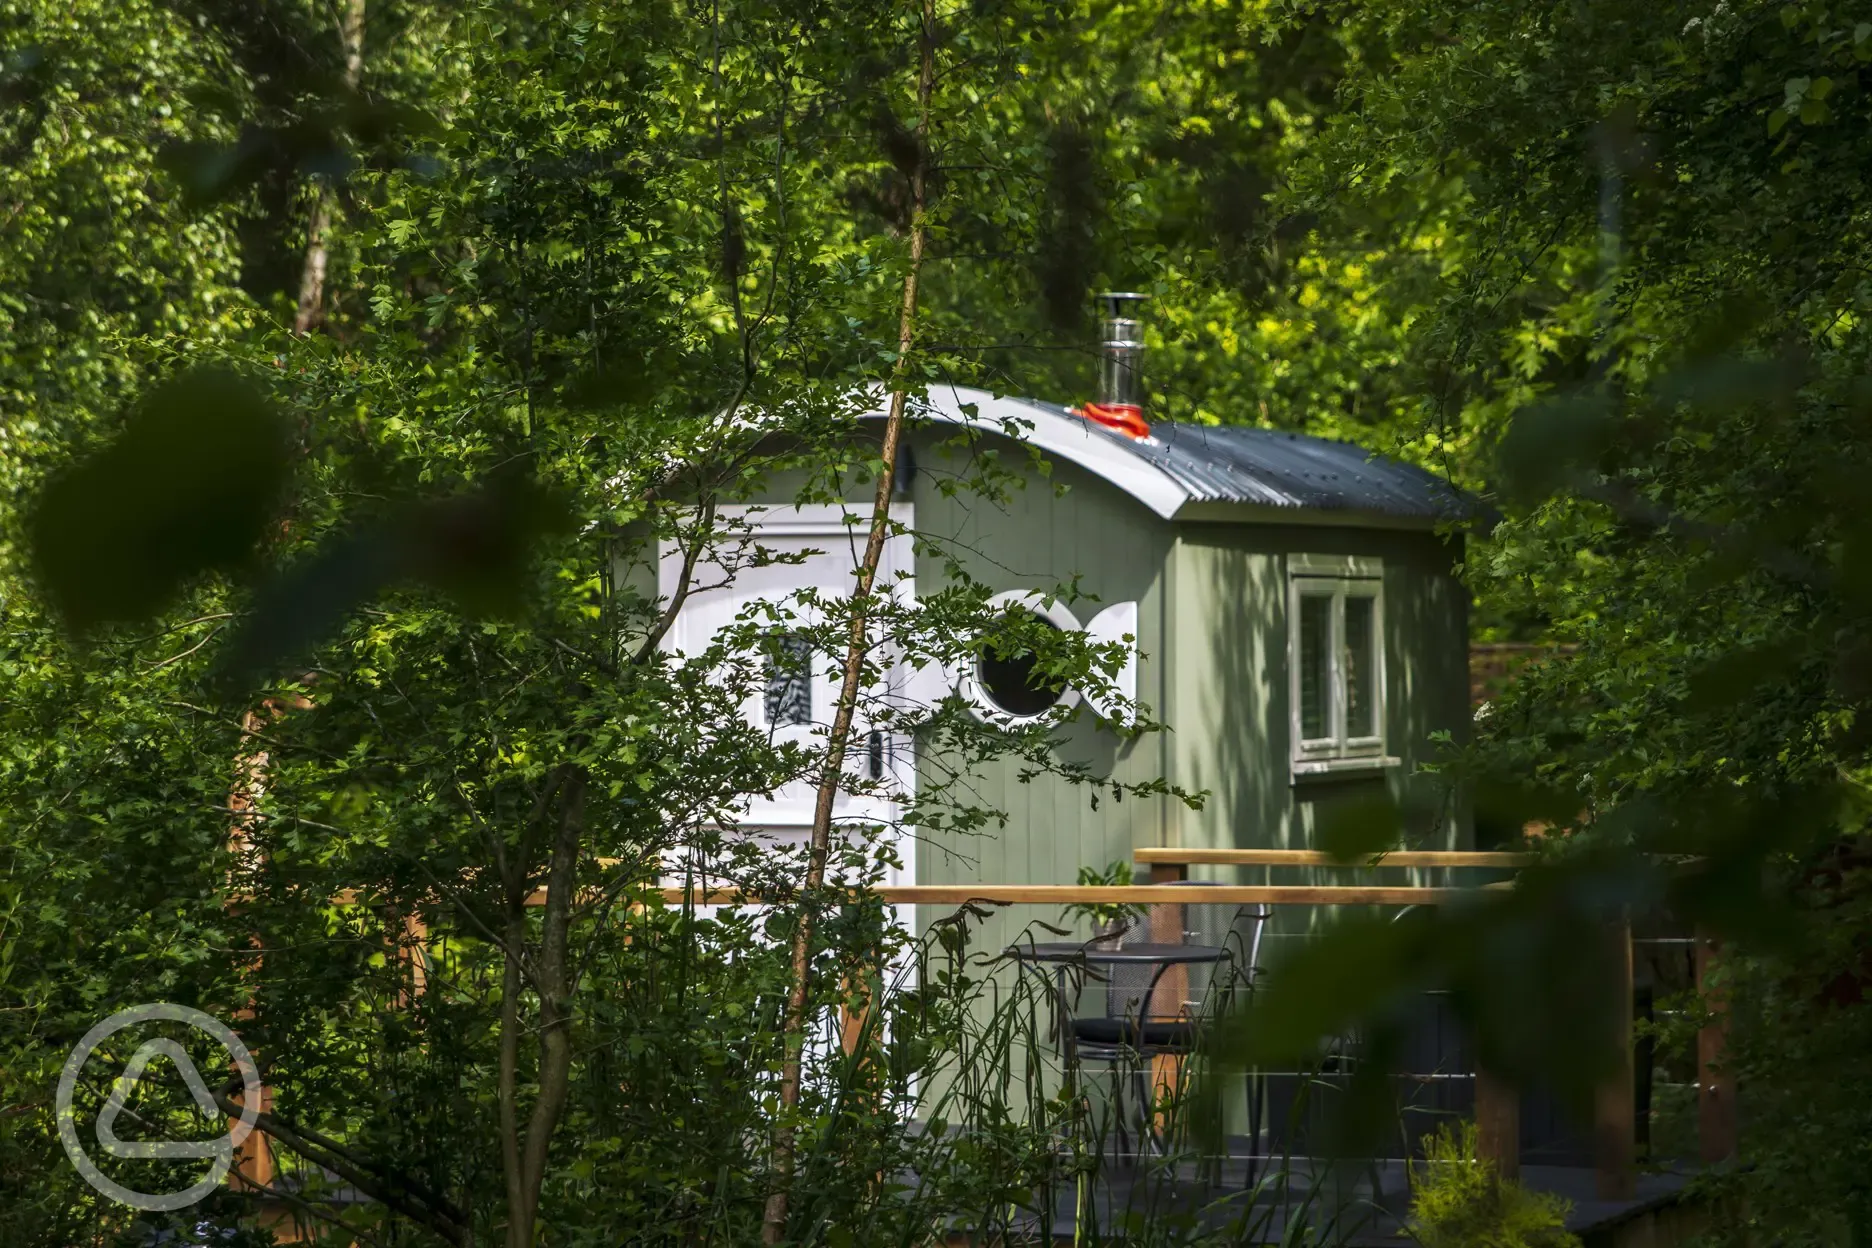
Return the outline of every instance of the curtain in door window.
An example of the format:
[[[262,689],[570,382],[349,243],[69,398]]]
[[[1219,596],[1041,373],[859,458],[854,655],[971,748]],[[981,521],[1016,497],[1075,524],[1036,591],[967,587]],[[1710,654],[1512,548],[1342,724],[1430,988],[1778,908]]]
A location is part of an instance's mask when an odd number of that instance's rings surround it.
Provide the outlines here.
[[[774,637],[766,660],[764,706],[768,727],[776,728],[812,723],[811,661],[812,653],[809,639],[796,633],[782,632]]]

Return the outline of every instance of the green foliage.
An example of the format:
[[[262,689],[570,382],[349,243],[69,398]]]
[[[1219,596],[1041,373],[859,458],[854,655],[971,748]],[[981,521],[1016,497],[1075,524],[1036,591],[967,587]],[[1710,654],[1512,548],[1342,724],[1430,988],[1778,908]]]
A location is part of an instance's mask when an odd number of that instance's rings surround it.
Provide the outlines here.
[[[1872,1024],[1866,993],[1872,982],[1864,935],[1870,923],[1864,849],[1856,843],[1831,856],[1792,888],[1821,921],[1814,941],[1798,959],[1771,957],[1730,958],[1719,965],[1716,987],[1733,1005],[1725,1065],[1737,1080],[1744,1112],[1746,1170],[1708,1176],[1706,1194],[1727,1213],[1715,1228],[1714,1242],[1737,1245],[1764,1235],[1786,1244],[1815,1245],[1861,1242],[1872,1230],[1872,1204],[1860,1179],[1872,1148],[1872,1064],[1865,1060]]]
[[[707,6],[370,5],[356,90],[326,7],[281,0],[250,9],[0,0],[0,1058],[0,1223],[11,1242],[83,1243],[97,1212],[51,1143],[43,1091],[65,1046],[118,1002],[175,998],[252,1016],[283,1113],[341,1142],[382,1183],[411,1179],[489,1235],[505,1227],[498,1097],[502,1028],[530,1038],[509,1064],[519,1105],[537,1099],[545,1019],[566,1004],[527,976],[557,939],[522,900],[562,865],[577,897],[572,1069],[541,1202],[555,1237],[618,1224],[738,1238],[757,1222],[775,1045],[786,915],[665,911],[644,891],[671,864],[753,887],[791,888],[798,863],[721,833],[746,802],[812,775],[813,749],[771,743],[739,720],[760,638],[782,625],[831,653],[844,625],[836,602],[746,618],[705,655],[658,646],[657,543],[681,543],[734,572],[762,562],[717,510],[782,477],[820,503],[863,490],[876,466],[849,396],[895,369],[917,31],[903,7],[752,1]],[[1863,1189],[1867,1063],[1862,868],[1872,675],[1862,483],[1868,464],[1868,25],[1842,3],[1528,6],[1482,0],[1263,5],[992,3],[945,7],[922,334],[909,374],[1070,398],[1091,386],[1085,292],[1101,284],[1149,291],[1154,415],[1308,429],[1404,456],[1492,497],[1506,517],[1462,549],[1482,636],[1555,641],[1441,767],[1489,829],[1549,821],[1574,833],[1526,886],[1471,910],[1344,926],[1271,978],[1238,1055],[1301,1056],[1355,1024],[1382,1058],[1401,994],[1443,985],[1494,1063],[1583,1089],[1598,1068],[1587,944],[1609,908],[1663,902],[1725,934],[1752,1164],[1718,1180],[1784,1243],[1872,1236]],[[902,1206],[848,1176],[899,1172],[909,1088],[978,1043],[954,964],[871,1073],[825,1065],[805,1104],[800,1240],[909,1238]],[[976,1132],[927,1167],[926,1230],[962,1207],[1003,1208],[1046,1162],[1048,1113],[990,1098],[943,1111]],[[823,916],[811,990],[828,1007],[902,948],[875,909],[807,897]],[[874,617],[912,660],[958,662],[991,626],[977,585]],[[952,706],[916,728],[956,775],[996,752],[1086,782],[1040,726],[991,733]],[[314,201],[333,204],[323,331],[289,336]],[[1398,843],[1396,811],[1370,804],[1321,824],[1325,847],[1351,857]],[[907,816],[924,828],[990,833],[1002,816],[956,788],[919,793]],[[211,370],[243,376],[264,398],[159,410]],[[268,755],[264,790],[232,829],[227,802],[258,742]],[[1097,680],[1098,655],[1036,644],[1049,680]],[[291,481],[262,422],[215,423],[264,403],[288,418]],[[431,1226],[436,1206],[408,1193],[358,1217]],[[1707,855],[1702,875],[1654,872],[1632,850]],[[427,992],[411,1002],[415,920],[432,955]],[[860,836],[844,865],[875,878],[888,857]],[[992,499],[1010,477],[987,460],[971,488]]]
[[[138,394],[149,344],[185,337],[203,350],[246,323],[250,305],[239,288],[242,253],[234,211],[197,215],[180,202],[160,169],[160,152],[171,142],[229,138],[238,125],[240,76],[231,72],[223,49],[200,39],[193,25],[167,6],[138,2],[61,4],[7,0],[0,17],[0,204],[0,344],[0,482],[10,497],[25,488],[35,472],[95,434],[94,420]]]
[[[1501,490],[1509,515],[1467,561],[1493,627],[1534,631],[1569,648],[1528,670],[1490,708],[1468,774],[1547,786],[1582,841],[1713,854],[1718,867],[1673,900],[1678,914],[1729,931],[1743,1098],[1773,1112],[1746,1116],[1745,1169],[1722,1182],[1781,1243],[1818,1243],[1865,1222],[1861,1186],[1827,1164],[1865,1128],[1807,1073],[1824,1064],[1835,1087],[1858,1086],[1862,999],[1824,986],[1858,982],[1864,929],[1837,861],[1856,862],[1865,838],[1864,571],[1858,559],[1867,412],[1863,184],[1847,172],[1868,158],[1865,92],[1850,88],[1869,49],[1850,5],[1709,4],[1669,10],[1604,4],[1553,12],[1479,3],[1409,5],[1377,15],[1341,6],[1383,53],[1347,76],[1345,102],[1294,176],[1291,200],[1323,211],[1321,237],[1370,242],[1373,221],[1395,223],[1385,248],[1400,257],[1428,220],[1439,237],[1428,301],[1392,305],[1412,322],[1413,362],[1427,382],[1421,420],[1460,429],[1471,450],[1452,461],[1460,477]]]
[[[860,184],[891,192],[915,21],[898,13],[750,3],[697,11],[454,8],[445,20],[372,7],[364,90],[395,88],[414,64],[444,129],[419,134],[333,89],[330,33],[290,3],[255,25],[127,12],[100,50],[62,49],[63,17],[40,5],[7,11],[35,56],[5,62],[47,111],[0,123],[34,161],[6,187],[10,202],[81,204],[84,218],[0,213],[5,271],[22,275],[11,341],[45,350],[5,359],[9,555],[0,592],[0,868],[6,937],[0,1047],[0,1228],[19,1243],[96,1243],[104,1212],[58,1151],[47,1090],[62,1054],[94,1021],[126,1002],[179,999],[234,1018],[267,1069],[282,1170],[314,1206],[342,1183],[372,1198],[342,1213],[364,1235],[530,1240],[529,1216],[559,1242],[614,1242],[619,1224],[675,1239],[751,1240],[774,1179],[767,1154],[793,968],[783,951],[800,912],[818,917],[804,985],[817,1018],[916,953],[875,902],[800,890],[801,858],[736,829],[747,804],[817,777],[824,742],[775,741],[740,714],[760,683],[759,647],[776,624],[840,655],[852,605],[830,594],[760,606],[696,653],[674,653],[655,573],[663,547],[695,551],[697,580],[772,562],[723,509],[784,478],[810,503],[843,497],[877,471],[852,395],[893,369],[905,247],[893,221],[852,211]],[[912,1242],[960,1217],[1001,1217],[1054,1172],[1054,1139],[1085,1119],[1078,1100],[1043,1101],[1033,1037],[979,1038],[981,975],[956,969],[911,998],[867,1062],[815,1043],[794,1125],[803,1141],[792,1218],[802,1242]],[[948,30],[941,139],[990,151],[1002,138],[968,107],[1019,71],[1006,36],[1030,15],[1013,5]],[[324,331],[290,336],[260,261],[303,248],[311,181],[339,184]],[[870,618],[902,654],[955,663],[994,623],[983,587],[964,582],[909,609],[886,598]],[[869,699],[860,713],[969,762],[1006,752],[1070,780],[1097,778],[1056,756],[1045,723],[1003,734],[950,705],[919,721]],[[669,875],[740,886],[788,903],[770,910],[667,909],[654,886]],[[875,882],[892,863],[882,829],[853,825],[837,846],[836,874]],[[922,826],[980,831],[1000,813],[926,784],[913,813]],[[212,70],[224,104],[163,130],[105,88],[114,72],[165,118],[207,93]],[[1047,647],[1048,674],[1096,686],[1102,657],[1068,641]],[[925,1091],[963,1132],[953,1141],[907,1129]],[[978,1076],[1043,1104],[951,1096]],[[891,780],[852,775],[845,800],[892,800]],[[926,1174],[917,1200],[851,1175]],[[201,363],[227,368],[260,392],[213,390]],[[119,1175],[160,1187],[174,1166],[130,1161]],[[262,409],[285,413],[291,471],[270,434]],[[954,370],[940,346],[916,361],[914,380]],[[134,311],[104,325],[86,309],[116,300]],[[188,299],[239,313],[191,321]],[[158,1130],[191,1131],[186,1115],[152,1114]],[[97,150],[59,144],[89,125]]]
[[[1580,1240],[1564,1228],[1571,1205],[1556,1195],[1531,1192],[1515,1181],[1501,1179],[1492,1164],[1476,1158],[1477,1129],[1473,1121],[1443,1126],[1425,1139],[1423,1159],[1411,1163],[1411,1204],[1407,1233],[1423,1248],[1578,1248]]]
[[[1083,903],[1064,907],[1063,914],[1067,917],[1087,920],[1101,933],[1122,932],[1148,913],[1149,907],[1119,903]],[[1096,886],[1128,886],[1134,882],[1133,866],[1129,861],[1120,860],[1108,864],[1103,869],[1086,866],[1080,866],[1076,882],[1081,885]]]

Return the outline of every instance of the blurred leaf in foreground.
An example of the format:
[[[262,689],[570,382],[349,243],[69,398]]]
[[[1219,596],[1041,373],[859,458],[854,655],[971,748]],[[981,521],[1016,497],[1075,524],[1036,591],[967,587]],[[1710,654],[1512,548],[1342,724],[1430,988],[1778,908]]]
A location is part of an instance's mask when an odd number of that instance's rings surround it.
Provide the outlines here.
[[[1498,468],[1504,492],[1527,503],[1535,503],[1557,491],[1585,482],[1611,443],[1615,417],[1603,395],[1580,392],[1536,402],[1515,415],[1498,448]]]
[[[289,434],[283,419],[250,384],[223,372],[201,371],[170,380],[149,393],[115,441],[56,478],[41,495],[30,523],[31,554],[41,586],[71,630],[82,632],[110,623],[145,619],[163,608],[192,576],[237,566],[250,555],[279,504],[289,473]]]
[[[261,587],[248,614],[221,654],[220,680],[234,688],[263,676],[274,666],[303,654],[336,632],[346,616],[397,583],[413,582],[442,591],[469,615],[511,617],[523,609],[530,556],[541,540],[568,530],[571,516],[563,500],[527,477],[503,474],[477,488],[453,496],[402,505],[381,518],[327,538],[317,549],[288,566]]]
[[[1374,796],[1366,796],[1325,804],[1318,841],[1322,849],[1338,861],[1348,863],[1362,861],[1397,845],[1402,831],[1401,815],[1396,802],[1387,791]]]
[[[160,154],[160,164],[177,180],[189,202],[199,207],[216,204],[250,190],[272,174],[319,177],[342,182],[362,163],[381,168],[422,166],[410,147],[441,132],[434,117],[410,105],[341,92],[336,99],[288,124],[247,127],[236,141],[181,141],[167,145]]]

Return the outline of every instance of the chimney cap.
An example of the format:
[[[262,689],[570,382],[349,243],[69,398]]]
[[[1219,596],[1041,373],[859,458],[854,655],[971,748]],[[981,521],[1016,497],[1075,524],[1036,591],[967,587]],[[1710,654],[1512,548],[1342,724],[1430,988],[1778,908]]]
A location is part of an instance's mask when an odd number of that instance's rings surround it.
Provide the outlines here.
[[[1150,296],[1144,293],[1117,291],[1100,292],[1096,297],[1102,304],[1108,316],[1112,318],[1127,318],[1128,314],[1134,310],[1135,305],[1148,300]]]

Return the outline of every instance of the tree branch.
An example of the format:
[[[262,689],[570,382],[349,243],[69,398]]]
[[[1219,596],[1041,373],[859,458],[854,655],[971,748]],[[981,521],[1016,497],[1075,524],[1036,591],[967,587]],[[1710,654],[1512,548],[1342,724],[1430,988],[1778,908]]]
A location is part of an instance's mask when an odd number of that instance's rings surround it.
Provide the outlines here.
[[[869,532],[854,584],[841,686],[818,787],[803,894],[792,940],[790,990],[783,1022],[783,1055],[780,1103],[772,1131],[772,1185],[763,1215],[762,1243],[771,1247],[784,1239],[796,1152],[796,1129],[791,1119],[800,1099],[803,1052],[810,1000],[810,958],[814,928],[812,908],[824,884],[833,816],[868,651],[868,606],[890,526],[890,500],[910,378],[910,354],[915,345],[918,287],[926,240],[930,113],[935,79],[935,0],[922,0],[918,88],[917,161],[911,180],[913,204],[909,233],[910,252],[901,298],[898,354],[893,365],[893,384],[882,443]]]
[[[284,1144],[310,1162],[341,1177],[368,1196],[423,1225],[454,1244],[467,1244],[469,1233],[466,1217],[449,1201],[420,1183],[402,1176],[383,1176],[373,1164],[359,1158],[343,1145],[315,1131],[292,1124],[267,1111],[254,1112],[255,1129]],[[229,1088],[239,1086],[236,1080],[215,1090],[213,1096],[219,1108],[233,1118],[242,1116],[244,1109],[232,1096]]]

